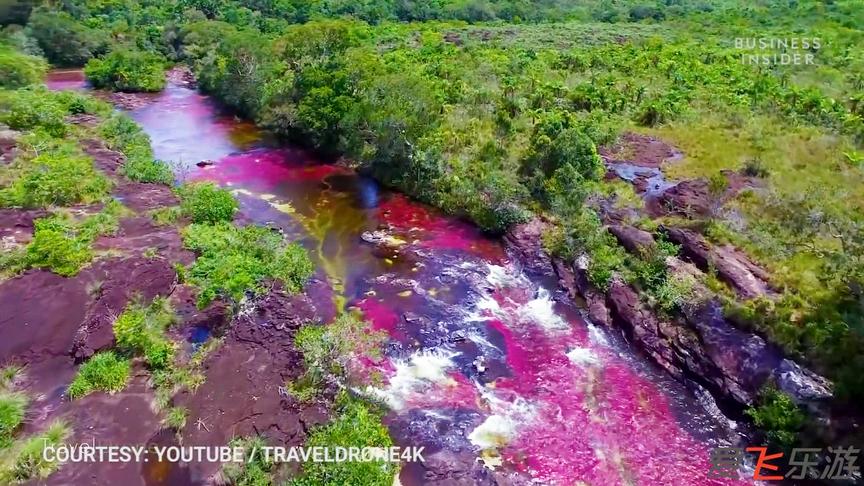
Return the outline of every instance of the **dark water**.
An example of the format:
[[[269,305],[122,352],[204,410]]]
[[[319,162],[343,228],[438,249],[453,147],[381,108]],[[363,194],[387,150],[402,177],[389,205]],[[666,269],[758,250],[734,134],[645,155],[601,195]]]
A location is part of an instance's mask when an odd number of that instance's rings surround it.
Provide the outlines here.
[[[244,218],[278,227],[307,246],[331,285],[332,295],[317,298],[332,299],[339,307],[360,309],[374,328],[391,336],[383,360],[358,360],[353,373],[380,376],[379,385],[357,390],[384,401],[392,410],[394,433],[406,445],[425,445],[428,454],[438,450],[469,451],[490,468],[521,471],[536,484],[645,485],[726,484],[734,481],[707,479],[709,449],[730,438],[729,424],[717,414],[707,412],[697,397],[637,356],[613,336],[587,322],[575,308],[520,270],[497,241],[487,238],[471,226],[380,188],[374,181],[291,148],[277,148],[250,124],[223,114],[213,101],[191,89],[170,85],[148,105],[131,113],[151,137],[157,157],[175,163],[180,178],[212,180],[232,189],[241,202]],[[206,158],[217,163],[200,169],[194,163]],[[67,79],[55,87],[77,87]],[[400,479],[413,483],[409,470]]]

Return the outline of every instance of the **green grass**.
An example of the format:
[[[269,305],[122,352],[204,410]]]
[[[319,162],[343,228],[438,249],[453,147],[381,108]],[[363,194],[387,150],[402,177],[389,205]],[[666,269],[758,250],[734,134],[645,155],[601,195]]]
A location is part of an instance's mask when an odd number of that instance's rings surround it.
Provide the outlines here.
[[[265,455],[259,449],[267,445],[263,438],[257,436],[245,438],[237,438],[232,440],[229,445],[245,449],[245,456],[246,460],[241,464],[233,464],[226,465],[223,469],[223,474],[229,480],[231,484],[238,486],[269,486],[273,483],[271,475],[275,469],[276,465],[271,461],[266,460]]]
[[[183,429],[187,423],[188,413],[188,409],[181,407],[172,407],[166,412],[163,424],[167,427],[179,431]]]
[[[82,364],[75,378],[67,391],[67,395],[74,400],[85,396],[95,391],[104,391],[112,394],[123,390],[128,382],[131,369],[131,362],[126,358],[121,357],[112,351],[105,351],[96,354]]]
[[[12,442],[13,435],[16,430],[23,420],[29,400],[25,394],[17,392],[5,392],[0,392],[0,450],[8,447]]]
[[[34,436],[16,441],[7,449],[0,451],[0,484],[16,484],[36,480],[45,479],[59,467],[59,463],[46,461],[43,455],[43,450],[49,446],[57,446],[65,442],[71,432],[69,427],[64,421],[53,421],[46,430]]]
[[[164,207],[156,209],[150,212],[150,216],[155,224],[159,226],[168,226],[176,224],[182,215],[182,212],[179,206],[173,206],[169,207]]]
[[[181,211],[191,219],[193,223],[205,223],[212,224],[220,222],[231,221],[238,208],[238,203],[228,190],[222,189],[212,183],[195,183],[186,185],[180,188],[181,202]]]
[[[193,224],[182,230],[184,246],[198,254],[198,258],[184,273],[185,281],[199,287],[198,306],[204,307],[217,298],[224,298],[238,304],[248,294],[261,294],[266,290],[268,281],[279,281],[288,292],[299,292],[313,272],[314,268],[305,250],[297,244],[284,242],[282,236],[267,228],[248,226],[240,228],[224,222],[215,225]]]
[[[193,393],[205,382],[206,378],[203,369],[205,360],[221,346],[223,340],[219,338],[212,338],[198,348],[188,360],[184,361],[175,357],[173,365],[165,368],[153,370],[153,385],[155,389],[156,407],[161,410],[172,410],[171,403],[172,397],[182,390],[187,390]]]
[[[120,316],[116,320],[113,327],[118,349],[125,352],[144,357],[149,367],[156,370],[165,368],[171,365],[173,360],[175,349],[174,343],[163,334],[167,328],[175,322],[177,318],[167,299],[158,297],[146,306],[138,302],[130,303]]]
[[[14,388],[16,380],[18,380],[23,373],[23,368],[16,365],[8,365],[0,369],[0,391],[10,391]]]
[[[382,423],[382,411],[375,406],[358,398],[351,397],[347,392],[343,392],[337,401],[334,418],[327,424],[314,429],[306,443],[306,447],[390,447],[394,444],[387,429]],[[399,468],[398,463],[370,461],[372,462],[334,462],[328,463],[304,462],[302,468],[302,475],[287,482],[291,486],[341,486],[351,484],[371,486],[391,486]]]

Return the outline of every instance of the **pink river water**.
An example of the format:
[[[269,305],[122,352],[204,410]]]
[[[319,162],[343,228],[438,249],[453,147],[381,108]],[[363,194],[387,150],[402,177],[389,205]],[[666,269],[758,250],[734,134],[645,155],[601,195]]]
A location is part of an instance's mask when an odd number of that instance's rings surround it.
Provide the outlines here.
[[[157,158],[177,163],[179,178],[210,179],[234,190],[241,202],[242,218],[280,228],[307,246],[330,284],[337,304],[362,311],[372,327],[390,335],[383,359],[362,365],[379,371],[381,381],[357,390],[385,402],[391,409],[387,422],[398,444],[426,446],[426,454],[463,462],[458,466],[478,484],[492,484],[490,478],[507,478],[515,484],[572,485],[697,485],[744,484],[748,481],[708,479],[710,449],[736,440],[728,422],[717,414],[707,412],[698,396],[654,367],[610,330],[594,327],[551,285],[522,272],[497,240],[486,237],[470,225],[380,188],[374,181],[341,166],[317,160],[298,149],[276,146],[253,126],[224,113],[211,99],[189,88],[172,85],[131,114],[150,135]],[[402,468],[401,484],[423,484],[425,469],[415,464]],[[82,88],[66,75],[49,86],[66,89]],[[376,244],[364,241],[361,234],[379,230]],[[213,167],[197,168],[196,161],[215,160]]]

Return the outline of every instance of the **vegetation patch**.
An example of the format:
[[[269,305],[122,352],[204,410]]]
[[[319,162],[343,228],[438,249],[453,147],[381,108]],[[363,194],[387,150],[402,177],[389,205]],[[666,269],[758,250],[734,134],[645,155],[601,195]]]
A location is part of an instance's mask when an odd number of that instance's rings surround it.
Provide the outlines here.
[[[13,206],[31,208],[57,206],[67,206],[81,203],[86,204],[98,201],[107,196],[110,186],[109,181],[94,168],[92,159],[82,155],[59,152],[46,152],[29,159],[18,159],[10,169],[14,174],[14,180],[6,187],[0,190],[0,204],[7,207]]]
[[[236,304],[249,294],[258,295],[265,293],[269,281],[279,281],[287,292],[299,292],[314,272],[314,267],[305,250],[297,243],[286,243],[280,234],[268,228],[253,226],[238,227],[223,222],[215,224],[192,224],[182,230],[184,246],[198,254],[196,261],[184,271],[184,279],[199,288],[198,305],[201,309],[217,298],[229,299]]]
[[[165,85],[165,59],[156,53],[133,50],[119,49],[113,51],[101,58],[95,58],[88,61],[84,70],[86,76],[93,86],[99,88],[105,88],[118,91],[139,92],[154,92],[161,91]]]
[[[74,400],[85,396],[95,391],[104,391],[110,393],[115,393],[125,388],[129,378],[131,367],[130,361],[117,355],[112,351],[105,351],[96,354],[82,364],[75,378],[67,391],[68,396]]]
[[[164,368],[152,370],[153,374],[153,383],[155,390],[156,406],[160,409],[167,409],[165,422],[167,426],[180,430],[172,425],[179,424],[182,407],[171,407],[171,400],[174,395],[184,389],[194,393],[197,388],[205,382],[203,367],[205,361],[222,343],[222,338],[211,338],[194,352],[186,361],[182,361],[180,357],[176,355],[172,365]]]
[[[139,302],[132,302],[115,321],[113,327],[118,349],[123,352],[144,357],[149,368],[157,370],[163,369],[171,365],[174,355],[175,349],[174,343],[165,336],[165,330],[178,319],[166,298],[156,297],[147,307]]]
[[[57,138],[61,138],[70,133],[72,125],[66,122],[65,117],[69,115],[86,113],[91,114],[101,114],[110,113],[110,106],[91,97],[71,91],[52,92],[41,86],[36,86],[25,89],[9,90],[0,90],[0,121],[15,130],[24,131],[30,130],[42,132],[44,141],[44,135]]]
[[[390,447],[393,443],[387,429],[382,423],[383,410],[376,404],[352,394],[344,389],[351,383],[357,384],[368,377],[356,375],[352,367],[358,356],[375,359],[380,358],[382,344],[387,338],[387,333],[371,331],[368,323],[362,320],[358,313],[343,313],[328,325],[306,324],[295,333],[295,346],[304,356],[304,373],[297,379],[286,384],[286,390],[299,402],[308,402],[330,398],[322,395],[323,390],[342,389],[336,396],[332,411],[334,418],[327,424],[314,429],[306,443],[306,447]],[[372,461],[368,462],[320,463],[305,462],[300,475],[290,480],[287,484],[295,486],[359,484],[389,486],[398,471],[399,464]],[[269,484],[274,471],[274,464],[262,462],[251,468],[229,471],[229,477],[242,478],[256,478],[259,482],[245,484]]]
[[[761,392],[757,404],[745,411],[751,417],[756,425],[762,429],[767,435],[768,440],[778,445],[785,446],[790,446],[795,444],[799,432],[804,425],[805,415],[797,405],[793,402],[791,397],[772,385],[768,385]]]
[[[161,207],[150,212],[150,216],[154,223],[159,226],[168,226],[176,224],[182,215],[182,211],[179,206],[171,206],[169,207]]]
[[[105,205],[101,212],[78,220],[67,213],[60,212],[49,217],[36,220],[34,224],[34,238],[23,250],[11,252],[4,259],[0,259],[4,273],[16,274],[29,268],[44,268],[63,276],[74,276],[93,259],[94,254],[90,246],[98,236],[113,234],[118,230],[119,217],[126,209],[115,200]]]
[[[58,463],[45,460],[43,452],[47,447],[56,447],[62,444],[70,435],[70,428],[64,421],[53,421],[45,431],[31,437],[17,440],[9,447],[0,451],[0,484],[14,484],[23,483],[33,480],[45,479],[59,467]]]
[[[14,366],[10,366],[0,370],[0,451],[9,447],[12,443],[14,434],[24,418],[29,401],[28,397],[23,393],[14,389],[14,381],[16,376],[20,373],[20,369]]]
[[[329,382],[342,385],[351,380],[357,381],[357,377],[351,377],[351,364],[358,355],[373,359],[381,358],[381,346],[387,339],[386,333],[382,331],[376,332],[370,331],[370,325],[354,312],[340,314],[333,322],[327,325],[308,324],[301,327],[295,335],[295,346],[303,354],[305,371],[299,378],[286,384],[286,390],[301,402],[313,401]]]
[[[186,424],[188,416],[188,409],[181,407],[171,407],[166,413],[163,422],[165,426],[176,431],[182,430]]]
[[[15,89],[37,84],[41,82],[47,70],[47,64],[42,58],[19,53],[5,46],[0,45],[0,88],[7,89]]]
[[[350,396],[348,392],[342,392],[337,399],[334,409],[335,418],[329,423],[313,430],[306,444],[307,447],[379,447],[384,448],[391,447],[393,443],[388,431],[382,423],[382,410],[363,400]],[[338,462],[318,463],[309,461],[302,464],[302,475],[287,482],[292,486],[340,486],[348,484],[360,484],[372,486],[391,486],[400,464],[380,461],[360,462]]]
[[[66,12],[39,8],[34,11],[30,17],[27,29],[27,34],[36,40],[40,49],[51,64],[63,67],[79,67],[83,65],[91,58],[107,51],[109,32],[93,28],[85,25]]]
[[[164,184],[169,185],[173,184],[175,179],[172,169],[167,163],[154,159],[149,137],[128,115],[120,113],[114,113],[100,124],[99,133],[106,141],[110,148],[121,152],[127,157],[122,169],[123,174],[131,180],[139,182]]]
[[[238,203],[229,190],[220,188],[213,183],[205,182],[184,185],[179,191],[181,198],[181,210],[186,216],[190,217],[193,223],[215,223],[231,221],[238,208]]]

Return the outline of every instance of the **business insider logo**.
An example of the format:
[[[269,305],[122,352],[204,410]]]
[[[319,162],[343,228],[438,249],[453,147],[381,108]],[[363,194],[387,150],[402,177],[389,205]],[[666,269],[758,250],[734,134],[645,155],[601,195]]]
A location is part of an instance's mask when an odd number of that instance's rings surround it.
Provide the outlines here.
[[[790,38],[734,38],[735,49],[746,51],[741,56],[742,63],[749,65],[816,65],[815,54],[822,46],[821,39],[813,37],[794,37]]]
[[[861,479],[860,467],[857,462],[860,449],[850,446],[849,447],[807,448],[793,448],[786,458],[784,452],[769,453],[768,447],[753,447],[739,448],[723,447],[712,449],[710,456],[711,465],[708,474],[708,478],[720,478],[737,479],[747,453],[755,454],[755,465],[752,479],[756,481],[781,481],[785,479],[856,480]]]

